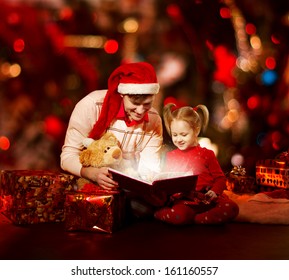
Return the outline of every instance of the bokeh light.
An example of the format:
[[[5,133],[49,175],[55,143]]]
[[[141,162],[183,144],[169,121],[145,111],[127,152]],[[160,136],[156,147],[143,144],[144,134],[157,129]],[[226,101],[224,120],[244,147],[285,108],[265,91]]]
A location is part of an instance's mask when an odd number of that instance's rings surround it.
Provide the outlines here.
[[[273,114],[269,114],[269,116],[267,118],[267,122],[270,126],[274,126],[278,124],[279,120],[278,116],[276,114],[272,113]]]
[[[231,17],[231,13],[229,8],[225,7],[222,7],[220,10],[220,16],[225,19],[229,18]]]
[[[265,70],[261,75],[261,82],[265,85],[272,85],[277,81],[278,77],[277,72],[273,70]]]
[[[176,21],[181,21],[183,19],[182,14],[179,7],[175,4],[170,4],[169,6],[168,4],[167,10],[167,14]]]
[[[250,97],[247,101],[247,107],[251,110],[253,110],[260,106],[261,99],[260,98],[258,95],[254,95]]]
[[[11,25],[16,25],[20,23],[20,18],[19,14],[15,12],[11,12],[7,17],[7,23]]]
[[[250,43],[253,49],[258,50],[260,50],[262,48],[262,44],[261,39],[257,36],[255,35],[250,38]]]
[[[5,136],[1,136],[0,139],[0,149],[5,151],[9,149],[10,147],[10,143],[9,139]]]
[[[21,73],[21,66],[18,64],[17,63],[11,64],[7,62],[6,62],[2,64],[0,68],[0,71],[3,76],[7,78],[14,78],[20,75]]]
[[[267,57],[265,61],[265,64],[268,69],[273,70],[276,66],[276,61],[274,57]]]
[[[13,44],[13,47],[14,51],[18,53],[23,52],[23,51],[25,47],[25,43],[23,39],[19,38],[20,39],[15,40]]]
[[[61,120],[56,116],[52,115],[50,115],[46,117],[44,121],[44,127],[45,133],[55,139],[59,139],[63,134],[65,130],[65,126]]]
[[[239,153],[235,153],[237,154],[232,155],[231,160],[231,164],[234,166],[240,166],[244,164],[244,156]]]
[[[19,64],[15,64],[11,65],[10,69],[10,73],[11,77],[15,77],[19,76],[21,72],[21,68]]]
[[[254,35],[256,32],[256,28],[254,24],[250,23],[246,24],[246,25],[245,29],[247,34],[250,35]]]
[[[127,18],[123,23],[122,28],[123,26],[123,30],[127,33],[133,33],[137,32],[137,31],[139,27],[139,25],[136,19],[134,18]]]
[[[280,44],[280,40],[276,37],[277,36],[271,35],[271,41],[275,44]]]
[[[118,42],[115,40],[107,40],[105,44],[104,43],[104,48],[105,52],[109,54],[113,54],[117,52],[118,50]]]

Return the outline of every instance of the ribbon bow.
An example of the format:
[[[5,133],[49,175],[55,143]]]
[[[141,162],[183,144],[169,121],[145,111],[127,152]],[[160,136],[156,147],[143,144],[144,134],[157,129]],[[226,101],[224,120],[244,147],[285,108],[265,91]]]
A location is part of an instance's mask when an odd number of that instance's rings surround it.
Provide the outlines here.
[[[241,166],[235,166],[230,173],[233,175],[238,176],[245,176],[246,173],[245,168],[244,168]]]
[[[285,162],[289,162],[289,154],[286,150],[286,152],[283,152],[277,155],[275,159],[280,160],[284,160]]]

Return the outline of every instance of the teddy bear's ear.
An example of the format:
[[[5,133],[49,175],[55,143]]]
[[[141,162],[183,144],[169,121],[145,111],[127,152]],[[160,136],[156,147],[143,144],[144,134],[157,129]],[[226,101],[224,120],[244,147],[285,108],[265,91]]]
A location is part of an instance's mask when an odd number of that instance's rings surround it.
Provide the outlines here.
[[[86,148],[95,140],[91,138],[86,138],[83,140],[83,144],[85,148],[86,146]]]
[[[118,141],[116,137],[113,133],[108,133],[104,136],[106,136],[106,140],[111,142],[112,143],[117,144],[118,142]]]
[[[83,150],[80,154],[79,158],[80,162],[82,165],[88,167],[86,166],[90,166],[90,159],[91,151],[89,150]]]
[[[111,137],[112,133],[110,132],[108,132],[104,134],[101,138],[103,140],[107,140]]]

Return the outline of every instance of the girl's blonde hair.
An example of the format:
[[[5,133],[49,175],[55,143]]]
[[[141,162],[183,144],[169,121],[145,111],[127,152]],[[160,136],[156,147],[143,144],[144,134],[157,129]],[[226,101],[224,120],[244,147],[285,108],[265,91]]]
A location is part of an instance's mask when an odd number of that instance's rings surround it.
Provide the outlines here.
[[[194,107],[186,106],[174,109],[176,105],[172,103],[168,103],[170,104],[165,105],[163,109],[163,118],[166,130],[171,137],[171,122],[174,120],[179,120],[186,121],[195,132],[197,136],[202,131],[200,130],[205,131],[208,125],[209,117],[209,112],[206,106],[201,104]],[[203,116],[202,119],[200,115],[197,111],[200,109],[202,112]]]

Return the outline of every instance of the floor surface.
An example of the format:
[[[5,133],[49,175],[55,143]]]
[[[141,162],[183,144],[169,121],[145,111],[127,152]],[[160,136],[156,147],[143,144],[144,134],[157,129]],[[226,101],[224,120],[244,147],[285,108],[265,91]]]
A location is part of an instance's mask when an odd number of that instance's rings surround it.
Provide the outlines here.
[[[0,213],[0,259],[5,260],[102,260],[110,259],[115,260],[215,260],[289,260],[289,226],[283,225],[267,225],[243,223],[232,223],[222,226],[208,226],[194,225],[179,227],[171,226],[155,220],[137,222],[127,226],[111,234],[86,232],[66,232],[63,223],[30,225],[26,226],[15,226]]]

